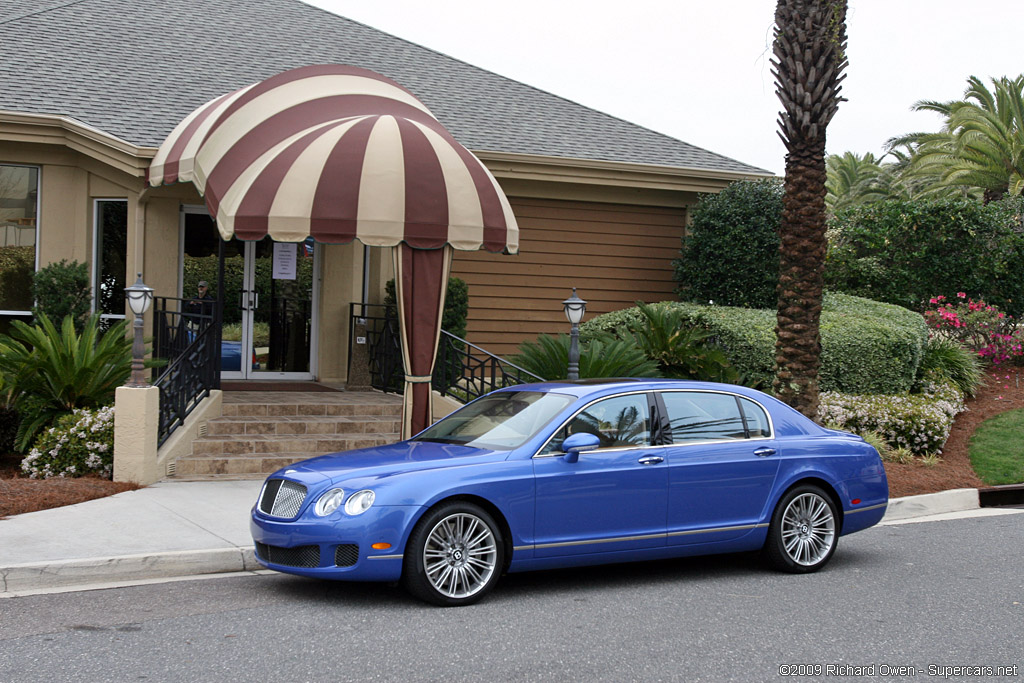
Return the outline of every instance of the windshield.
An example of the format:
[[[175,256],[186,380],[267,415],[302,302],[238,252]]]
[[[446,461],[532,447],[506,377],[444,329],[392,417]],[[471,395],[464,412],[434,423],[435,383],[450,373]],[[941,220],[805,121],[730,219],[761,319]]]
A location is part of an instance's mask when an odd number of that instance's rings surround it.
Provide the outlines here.
[[[508,391],[485,396],[469,404],[430,427],[412,440],[465,445],[483,449],[510,450],[518,447],[534,436],[559,413],[574,401],[574,397],[562,394],[527,391]]]

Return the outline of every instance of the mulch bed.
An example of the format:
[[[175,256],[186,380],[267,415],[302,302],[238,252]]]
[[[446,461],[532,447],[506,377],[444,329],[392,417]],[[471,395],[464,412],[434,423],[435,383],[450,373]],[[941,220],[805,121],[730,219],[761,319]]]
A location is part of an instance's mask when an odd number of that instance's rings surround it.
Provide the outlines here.
[[[997,371],[990,370],[986,376],[986,384],[975,397],[967,400],[967,410],[957,416],[939,463],[930,466],[917,462],[907,464],[885,463],[891,498],[959,488],[972,488],[983,486],[970,465],[968,454],[969,440],[975,429],[984,421],[1003,412],[1024,407],[1024,369],[1004,368]],[[73,479],[34,480],[23,477],[20,472],[20,456],[0,455],[0,518],[82,502],[140,488],[137,484],[114,482],[92,476]]]
[[[917,462],[908,464],[886,463],[885,467],[888,477],[891,497],[914,495],[958,488],[972,488],[984,486],[971,467],[968,451],[970,437],[981,423],[990,418],[1009,410],[1024,408],[1024,369],[1006,366],[1001,368],[991,369],[986,373],[986,384],[975,397],[966,401],[967,409],[956,417],[949,437],[942,451],[940,463],[930,466]]]
[[[71,479],[56,478],[47,480],[36,480],[23,477],[20,472],[21,456],[3,455],[0,459],[0,519],[8,516],[48,509],[82,502],[140,488],[137,484],[110,481],[96,476],[88,476]]]

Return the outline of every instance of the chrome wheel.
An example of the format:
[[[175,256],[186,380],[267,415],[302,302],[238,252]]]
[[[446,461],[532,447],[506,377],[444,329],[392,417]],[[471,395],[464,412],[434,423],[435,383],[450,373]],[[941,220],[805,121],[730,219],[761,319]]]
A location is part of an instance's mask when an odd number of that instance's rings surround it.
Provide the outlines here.
[[[812,567],[822,562],[831,552],[835,542],[835,518],[829,503],[816,493],[806,492],[797,496],[786,506],[781,523],[781,540],[786,553],[796,563],[804,567]]]
[[[478,516],[465,512],[458,512],[441,518],[430,530],[423,545],[422,564],[425,575],[432,588],[443,596],[453,599],[470,598],[487,587],[496,569],[498,561],[498,547],[495,535],[490,526]]]

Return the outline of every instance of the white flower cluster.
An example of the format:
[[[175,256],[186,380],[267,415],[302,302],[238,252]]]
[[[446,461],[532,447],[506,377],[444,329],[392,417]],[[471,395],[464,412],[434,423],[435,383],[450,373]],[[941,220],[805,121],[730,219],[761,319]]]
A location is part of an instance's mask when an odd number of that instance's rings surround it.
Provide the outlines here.
[[[965,409],[962,393],[953,385],[931,383],[919,394],[877,395],[853,395],[825,392],[821,394],[817,420],[823,424],[836,425],[845,430],[856,432],[875,431],[882,435],[888,444],[895,448],[907,448],[916,455],[939,454],[948,436],[955,416]]]
[[[110,477],[113,467],[114,409],[112,405],[95,410],[78,409],[58,419],[55,425],[41,433],[30,452],[22,461],[21,468],[30,478],[44,478],[78,476],[88,473],[96,473]]]

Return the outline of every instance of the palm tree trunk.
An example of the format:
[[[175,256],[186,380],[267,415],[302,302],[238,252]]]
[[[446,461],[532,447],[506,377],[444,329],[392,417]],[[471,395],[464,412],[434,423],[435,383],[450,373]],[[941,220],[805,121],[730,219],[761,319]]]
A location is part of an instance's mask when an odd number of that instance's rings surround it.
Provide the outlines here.
[[[823,292],[823,272],[826,249],[825,230],[825,182],[824,141],[823,137],[819,142],[805,145],[805,149],[791,151],[787,156],[780,248],[780,267],[776,335],[776,368],[775,391],[779,398],[809,417],[815,417],[818,405],[818,375],[821,351],[819,325]]]
[[[772,63],[779,97],[784,109],[780,118],[780,134],[787,148],[785,185],[780,233],[780,277],[778,290],[775,392],[779,398],[812,419],[816,415],[818,404],[818,371],[820,363],[820,321],[825,251],[825,197],[826,193],[825,132],[842,99],[839,95],[842,72],[846,65],[846,0],[778,0],[775,18],[776,27]]]

